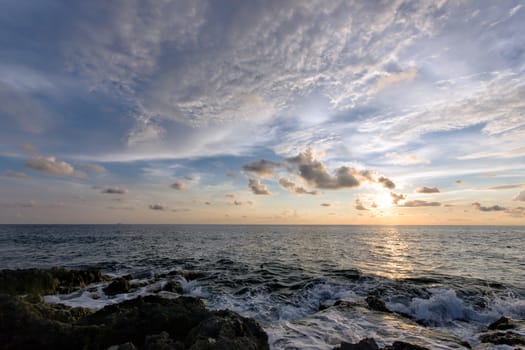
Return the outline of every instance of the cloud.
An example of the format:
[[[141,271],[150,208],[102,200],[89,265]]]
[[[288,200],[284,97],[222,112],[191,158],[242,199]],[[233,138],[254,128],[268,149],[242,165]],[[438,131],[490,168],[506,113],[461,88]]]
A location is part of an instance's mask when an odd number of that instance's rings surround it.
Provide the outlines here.
[[[371,170],[358,170],[352,167],[346,166],[342,166],[334,170],[333,175],[329,173],[327,168],[322,162],[315,159],[312,148],[309,148],[293,157],[286,158],[285,161],[297,171],[299,176],[307,183],[311,186],[321,189],[330,189],[335,190],[349,188],[355,188],[360,186],[364,182],[378,183],[387,188],[392,189],[396,187],[393,181],[381,175],[376,181]]]
[[[359,186],[360,182],[355,176],[358,172],[352,168],[344,166],[336,169],[333,176],[329,174],[324,164],[314,159],[313,153],[311,149],[307,149],[307,150],[294,157],[288,158],[285,160],[290,164],[297,166],[300,175],[308,184],[317,188],[328,189],[354,188]]]
[[[23,172],[16,172],[12,170],[7,170],[1,175],[4,177],[16,178],[23,179],[30,178],[28,177],[30,176]]]
[[[29,144],[24,144],[23,146],[22,144],[22,149],[27,152],[32,153],[36,153],[38,150],[33,145]]]
[[[394,189],[395,187],[395,183],[391,180],[385,177],[382,176],[378,178],[377,182],[383,185],[385,188],[390,189]]]
[[[243,202],[241,201],[235,200],[234,199],[233,204],[237,206],[241,206],[245,204],[247,205],[251,205],[254,203],[251,201],[247,201]]]
[[[275,162],[262,159],[261,160],[255,161],[254,161],[243,166],[244,171],[253,173],[261,177],[268,177],[272,175],[275,168],[279,167],[280,165],[281,164]]]
[[[430,202],[422,200],[412,200],[410,201],[406,201],[401,205],[397,205],[400,207],[430,207],[441,206],[441,203],[439,202]]]
[[[172,184],[169,186],[173,189],[180,191],[185,189],[186,187],[186,186],[183,182],[179,181],[177,181]]]
[[[416,193],[440,193],[440,190],[436,187],[431,187],[421,186],[423,187],[419,187],[416,189]]]
[[[236,196],[233,194],[228,194],[230,193],[226,194],[223,196],[226,198],[234,199]]]
[[[106,187],[101,190],[101,193],[108,194],[124,194],[128,192],[127,189],[118,187]]]
[[[393,192],[390,192],[390,196],[392,197],[393,203],[397,205],[400,202],[398,201],[404,200],[406,199],[406,195],[401,194],[397,194]]]
[[[477,209],[484,212],[500,211],[504,211],[507,209],[498,205],[494,205],[489,207],[481,206],[481,204],[477,202],[473,202],[475,203],[472,203],[472,206]]]
[[[378,91],[382,90],[387,87],[394,84],[405,81],[409,81],[415,79],[417,75],[417,68],[411,68],[405,71],[394,73],[386,73],[381,76],[375,85],[374,90]]]
[[[289,190],[294,193],[297,194],[302,195],[300,194],[316,195],[319,193],[318,192],[314,190],[313,191],[309,191],[302,187],[298,186],[293,182],[285,178],[280,178],[279,180],[279,184],[284,188]]]
[[[104,167],[100,165],[92,164],[79,163],[75,163],[75,167],[82,170],[94,173],[103,174],[107,172],[107,169]]]
[[[207,201],[203,204],[207,205],[211,205],[212,203],[208,201]]]
[[[167,207],[161,204],[157,204],[159,203],[155,204],[151,204],[149,205],[149,209],[157,211],[163,211],[168,209]]]
[[[326,207],[330,207],[331,205],[331,203],[321,203],[320,206]]]
[[[357,210],[368,210],[363,204],[361,200],[360,199],[356,199],[355,201],[354,208]]]
[[[426,164],[430,164],[429,160],[419,158],[417,155],[413,154],[400,154],[396,152],[388,152],[390,153],[386,153],[385,158],[387,158],[389,164],[400,165],[407,165]]]
[[[86,174],[82,172],[76,171],[72,165],[68,163],[61,161],[56,161],[56,157],[41,157],[40,156],[31,158],[27,161],[25,165],[29,168],[38,171],[58,176],[64,176],[78,178],[85,178]]]
[[[252,191],[254,194],[259,195],[271,195],[271,194],[268,189],[265,185],[261,183],[259,179],[249,179],[248,182],[248,186]]]
[[[502,190],[509,189],[520,188],[524,186],[525,186],[525,184],[521,183],[519,184],[514,184],[495,186],[487,188],[489,190]]]
[[[505,213],[511,215],[509,216],[518,217],[525,217],[525,207],[517,207],[515,208],[510,208],[505,210]]]
[[[520,192],[512,199],[515,201],[525,201],[525,190],[524,190]]]

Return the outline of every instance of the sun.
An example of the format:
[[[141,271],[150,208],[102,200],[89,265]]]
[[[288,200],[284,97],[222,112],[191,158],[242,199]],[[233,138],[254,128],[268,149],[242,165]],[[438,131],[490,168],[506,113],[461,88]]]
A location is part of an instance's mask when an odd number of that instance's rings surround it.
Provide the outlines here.
[[[383,192],[376,195],[374,201],[378,208],[386,209],[387,208],[391,208],[392,206],[392,198],[389,193],[385,192]]]

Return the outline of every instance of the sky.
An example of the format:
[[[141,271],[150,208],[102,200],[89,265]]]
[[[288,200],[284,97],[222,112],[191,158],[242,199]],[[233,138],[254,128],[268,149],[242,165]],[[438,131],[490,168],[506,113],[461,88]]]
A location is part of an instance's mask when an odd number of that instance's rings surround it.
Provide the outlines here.
[[[0,0],[0,223],[122,223],[335,224],[525,225],[525,2],[516,0],[488,1],[441,0],[437,1],[254,1],[143,1],[34,1]]]

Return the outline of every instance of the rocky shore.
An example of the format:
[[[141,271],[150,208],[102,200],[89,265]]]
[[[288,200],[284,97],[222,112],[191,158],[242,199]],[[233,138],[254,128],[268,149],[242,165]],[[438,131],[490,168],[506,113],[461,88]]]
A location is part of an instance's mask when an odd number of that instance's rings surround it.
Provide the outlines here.
[[[68,270],[60,268],[46,269],[0,270],[0,349],[105,349],[118,350],[139,349],[156,350],[243,349],[250,350],[269,349],[267,334],[255,320],[243,317],[231,310],[208,311],[201,299],[182,295],[184,291],[176,279],[182,272],[178,271],[155,277],[164,281],[157,294],[142,296],[107,306],[97,311],[85,308],[46,303],[43,295],[66,294],[82,289],[89,289],[91,285],[98,285],[108,297],[126,293],[137,287],[130,276],[114,278],[104,275],[98,270]],[[517,329],[523,328],[522,323],[506,318],[502,318],[490,325],[480,337],[480,343],[516,346],[525,346],[525,337]],[[370,337],[353,344],[344,342],[333,350],[423,350],[426,348],[399,340],[382,348]],[[365,299],[368,310],[379,313],[393,314],[379,297],[372,295]],[[346,308],[356,308],[352,303],[341,301],[331,305],[321,306],[320,310],[333,307]],[[201,277],[193,272],[182,276],[187,280]],[[470,348],[470,344],[457,342],[459,347]],[[409,316],[400,314],[393,316],[405,318]]]

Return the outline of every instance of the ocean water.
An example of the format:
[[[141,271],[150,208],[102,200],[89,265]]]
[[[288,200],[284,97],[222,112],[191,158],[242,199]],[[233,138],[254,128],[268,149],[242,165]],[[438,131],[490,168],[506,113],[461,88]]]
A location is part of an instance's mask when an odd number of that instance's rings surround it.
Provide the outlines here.
[[[435,349],[461,349],[460,341],[468,341],[475,349],[486,349],[491,347],[479,343],[479,336],[488,324],[503,315],[525,321],[525,227],[407,226],[245,226],[209,225],[4,225],[0,227],[0,267],[8,269],[38,267],[99,268],[105,273],[116,276],[131,274],[136,288],[129,293],[110,297],[103,294],[104,284],[89,286],[73,294],[45,297],[48,302],[99,309],[106,305],[150,293],[156,293],[171,278],[183,285],[184,294],[201,297],[211,309],[228,308],[258,320],[269,335],[271,349],[331,349],[342,341],[356,342],[365,337],[374,337],[381,346],[397,340],[405,340]],[[410,317],[371,311],[366,308],[365,297],[375,295],[384,300],[389,308]],[[177,297],[174,293],[160,292],[167,297]],[[197,272],[191,279],[188,272]]]

